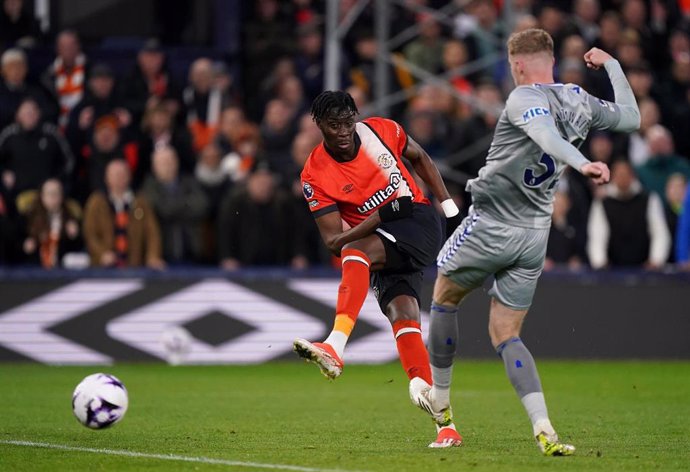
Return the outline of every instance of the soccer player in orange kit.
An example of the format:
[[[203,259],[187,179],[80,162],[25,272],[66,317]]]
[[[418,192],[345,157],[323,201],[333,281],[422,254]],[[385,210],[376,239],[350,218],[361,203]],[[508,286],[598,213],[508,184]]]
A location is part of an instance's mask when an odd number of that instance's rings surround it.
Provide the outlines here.
[[[442,205],[446,218],[457,217],[459,212],[430,156],[394,121],[375,117],[356,122],[358,111],[351,96],[343,91],[324,91],[312,102],[311,113],[324,139],[311,153],[301,174],[303,192],[327,248],[342,259],[342,278],[338,293],[334,326],[326,341],[313,343],[303,339],[295,339],[294,350],[299,356],[318,365],[325,376],[333,380],[342,374],[344,349],[371,284],[381,309],[392,325],[401,363],[410,380],[410,389],[428,388],[432,381],[428,354],[421,335],[419,300],[423,277],[423,269],[434,262],[444,238],[439,215],[415,182],[401,158],[405,157]],[[461,443],[461,439],[448,416],[447,427],[439,428],[438,441]],[[350,228],[344,229],[343,220]]]

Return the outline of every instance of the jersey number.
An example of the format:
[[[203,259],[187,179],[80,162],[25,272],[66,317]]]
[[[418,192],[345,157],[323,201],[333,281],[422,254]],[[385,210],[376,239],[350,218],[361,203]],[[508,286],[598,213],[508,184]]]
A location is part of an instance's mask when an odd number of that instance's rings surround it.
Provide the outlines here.
[[[534,170],[530,168],[525,169],[523,177],[523,183],[530,188],[537,188],[548,179],[556,173],[556,165],[553,158],[544,152],[539,161],[539,165],[545,169],[543,173],[536,175]]]

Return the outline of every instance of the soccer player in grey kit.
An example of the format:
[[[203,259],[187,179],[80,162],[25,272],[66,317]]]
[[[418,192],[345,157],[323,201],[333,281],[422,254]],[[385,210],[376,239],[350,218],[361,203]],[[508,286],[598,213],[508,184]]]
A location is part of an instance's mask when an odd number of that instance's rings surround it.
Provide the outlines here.
[[[558,180],[567,164],[599,185],[609,182],[609,170],[605,163],[588,161],[578,149],[592,128],[631,132],[639,128],[640,116],[634,96],[617,60],[602,50],[593,47],[583,56],[587,66],[592,69],[605,68],[614,89],[615,104],[590,95],[578,85],[553,83],[553,39],[542,29],[530,29],[512,35],[508,41],[510,70],[517,87],[511,93],[497,125],[486,163],[477,178],[468,182],[467,189],[472,194],[472,206],[468,215],[445,244],[437,258],[438,274],[434,288],[428,345],[433,373],[433,387],[418,382],[410,387],[410,394],[413,401],[432,415],[437,427],[437,439],[429,447],[446,447],[458,445],[462,442],[443,432],[454,428],[449,398],[453,360],[456,353],[458,330],[458,306],[465,296],[493,275],[495,280],[490,291],[489,333],[492,344],[503,361],[508,376],[532,423],[534,436],[541,451],[546,456],[571,455],[576,448],[560,441],[550,421],[534,359],[519,337],[522,324],[529,308],[543,267],[551,219],[553,197]]]

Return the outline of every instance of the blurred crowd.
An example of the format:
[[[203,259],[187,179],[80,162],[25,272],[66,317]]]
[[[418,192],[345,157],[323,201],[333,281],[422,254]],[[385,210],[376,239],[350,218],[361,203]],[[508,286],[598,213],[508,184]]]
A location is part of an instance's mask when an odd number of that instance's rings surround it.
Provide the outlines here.
[[[169,56],[173,48],[154,39],[141,42],[131,71],[99,59],[98,48],[83,48],[77,31],[65,30],[45,39],[20,0],[1,0],[0,27],[0,265],[39,265],[43,267],[165,267],[196,264],[215,265],[232,271],[246,266],[288,266],[296,269],[332,264],[301,194],[299,173],[311,149],[321,141],[320,132],[308,114],[310,102],[324,87],[324,2],[263,0],[249,1],[242,29],[242,56],[235,65],[214,59],[213,54],[191,61],[184,76],[172,73]],[[620,268],[690,268],[690,1],[580,0],[569,2],[514,0],[507,15],[500,0],[408,0],[406,7],[391,1],[389,19],[394,48],[388,58],[387,89],[401,99],[391,102],[386,114],[401,123],[438,163],[453,195],[465,212],[471,203],[463,185],[482,168],[503,103],[513,86],[505,57],[505,41],[511,32],[531,27],[545,28],[556,40],[556,81],[577,83],[596,96],[611,101],[614,97],[605,72],[587,70],[581,56],[593,45],[606,50],[621,62],[638,101],[642,118],[641,130],[630,135],[593,132],[581,150],[592,160],[606,162],[612,169],[611,184],[596,189],[570,168],[558,183],[545,269]],[[369,4],[343,38],[340,82],[353,96],[364,118],[374,113],[375,71],[379,46],[373,6]],[[55,50],[45,70],[34,70],[34,45],[43,42]],[[354,0],[340,1],[341,19],[358,5]]]

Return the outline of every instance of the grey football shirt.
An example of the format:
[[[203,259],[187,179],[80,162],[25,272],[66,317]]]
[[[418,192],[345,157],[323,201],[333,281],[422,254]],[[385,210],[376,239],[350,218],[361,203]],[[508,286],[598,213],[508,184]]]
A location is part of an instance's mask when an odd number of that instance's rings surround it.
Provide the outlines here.
[[[477,210],[509,225],[531,228],[549,228],[551,223],[552,203],[556,184],[567,164],[578,169],[588,161],[577,149],[585,140],[590,129],[608,129],[616,127],[620,119],[619,105],[592,96],[576,84],[535,84],[528,86],[520,86],[512,91],[497,124],[485,166],[479,172],[479,177],[468,182],[467,189],[472,195],[473,204]],[[547,154],[528,134],[536,135],[536,129],[551,128],[564,140],[573,145],[568,152],[563,152],[558,155]]]

